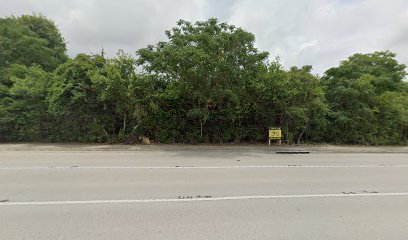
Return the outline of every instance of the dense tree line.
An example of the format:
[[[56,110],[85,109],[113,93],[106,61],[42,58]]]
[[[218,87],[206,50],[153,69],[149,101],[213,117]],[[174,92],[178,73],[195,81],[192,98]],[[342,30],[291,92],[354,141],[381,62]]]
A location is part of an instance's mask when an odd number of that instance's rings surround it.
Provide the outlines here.
[[[207,21],[192,23],[180,20],[173,29],[166,31],[167,40],[138,50],[135,57],[120,50],[114,59],[106,57],[103,51],[99,54],[80,54],[73,58],[67,56],[65,42],[54,22],[40,15],[23,15],[25,16],[0,18],[0,141],[96,142],[133,142],[143,135],[157,142],[170,143],[178,142],[193,143],[263,142],[267,139],[267,130],[271,125],[283,128],[285,142],[292,143],[402,144],[408,143],[408,83],[404,80],[407,75],[404,65],[397,62],[394,53],[387,51],[364,54],[356,54],[341,62],[339,66],[328,69],[321,78],[311,73],[312,66],[294,67],[285,70],[279,60],[269,61],[269,53],[260,51],[254,47],[255,36],[240,28],[211,19]]]

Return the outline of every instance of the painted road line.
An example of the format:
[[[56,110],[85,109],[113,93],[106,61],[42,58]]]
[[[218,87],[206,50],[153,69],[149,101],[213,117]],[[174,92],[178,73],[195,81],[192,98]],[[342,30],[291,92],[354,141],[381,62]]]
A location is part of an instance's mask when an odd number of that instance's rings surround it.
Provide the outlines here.
[[[13,206],[22,206],[55,205],[86,205],[109,204],[132,204],[155,203],[187,202],[215,201],[229,201],[233,200],[237,201],[242,200],[250,200],[273,199],[291,199],[314,198],[353,198],[376,197],[408,197],[408,192],[395,192],[391,193],[374,193],[334,194],[322,194],[300,195],[265,195],[243,196],[218,197],[196,198],[191,198],[181,199],[177,198],[171,199],[142,199],[120,200],[91,200],[69,201],[41,201],[19,202],[0,202],[0,207]]]
[[[159,169],[234,169],[257,168],[408,168],[408,165],[298,165],[294,164],[292,165],[263,165],[258,166],[254,165],[244,166],[155,166],[119,166],[55,166],[33,167],[0,167],[0,171],[3,170],[50,170],[54,169],[59,170],[67,170],[82,169],[88,170],[96,169],[94,170],[102,169],[106,170],[113,169],[111,170],[119,169],[142,169],[152,169],[150,170]]]

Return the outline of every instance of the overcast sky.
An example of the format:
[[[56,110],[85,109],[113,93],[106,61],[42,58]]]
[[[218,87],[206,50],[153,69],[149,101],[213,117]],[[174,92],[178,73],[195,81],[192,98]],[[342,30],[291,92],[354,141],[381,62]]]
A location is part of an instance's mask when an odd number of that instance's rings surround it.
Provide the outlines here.
[[[54,20],[68,43],[69,55],[74,56],[78,53],[96,53],[103,47],[111,57],[119,48],[131,53],[138,49],[165,39],[164,31],[172,27],[178,19],[193,21],[205,20],[211,17],[215,17],[230,24],[242,27],[256,36],[256,46],[261,50],[270,52],[271,59],[279,55],[285,66],[313,65],[315,73],[322,73],[328,68],[337,65],[342,60],[356,52],[364,53],[380,50],[390,50],[396,52],[401,62],[408,64],[408,0],[0,0],[0,16],[40,13]]]

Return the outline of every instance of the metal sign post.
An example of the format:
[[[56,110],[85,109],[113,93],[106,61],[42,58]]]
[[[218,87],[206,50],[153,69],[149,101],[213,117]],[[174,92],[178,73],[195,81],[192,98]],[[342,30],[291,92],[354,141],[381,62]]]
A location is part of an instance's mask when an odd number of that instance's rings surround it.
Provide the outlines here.
[[[279,145],[281,145],[282,136],[282,132],[281,128],[277,127],[272,127],[274,128],[269,128],[269,146],[271,145],[271,141],[273,140],[277,140]]]

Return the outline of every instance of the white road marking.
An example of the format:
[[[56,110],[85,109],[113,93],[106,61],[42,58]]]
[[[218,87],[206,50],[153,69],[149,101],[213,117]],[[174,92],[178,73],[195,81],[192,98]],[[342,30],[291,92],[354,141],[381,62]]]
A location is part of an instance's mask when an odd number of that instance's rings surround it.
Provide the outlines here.
[[[250,165],[248,166],[153,166],[149,167],[137,166],[54,166],[32,167],[0,167],[0,170],[50,170],[54,169],[59,170],[90,169],[96,169],[94,170],[102,169],[111,170],[118,169],[152,169],[150,170],[157,169],[234,169],[257,168],[408,168],[408,165],[262,165],[258,166],[254,165]]]
[[[0,207],[5,206],[23,206],[46,205],[69,205],[102,204],[135,204],[148,203],[189,202],[212,201],[244,200],[271,199],[288,199],[311,198],[344,198],[367,197],[389,197],[408,196],[408,192],[395,192],[393,193],[367,193],[345,194],[323,194],[301,195],[265,195],[225,197],[204,198],[172,199],[144,199],[122,200],[93,200],[71,201],[49,201],[13,202],[0,202]]]

